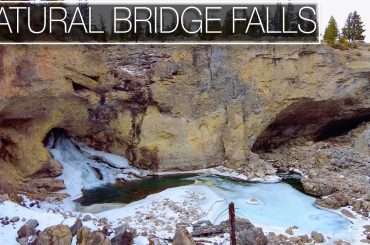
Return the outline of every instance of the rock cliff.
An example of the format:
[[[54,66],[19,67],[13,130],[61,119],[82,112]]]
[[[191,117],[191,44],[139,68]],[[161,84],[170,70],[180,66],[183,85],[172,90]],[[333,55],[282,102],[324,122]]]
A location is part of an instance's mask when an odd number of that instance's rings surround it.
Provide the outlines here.
[[[341,134],[370,119],[370,50],[363,44],[359,49],[344,51],[337,50],[324,46],[117,46],[25,46],[4,47],[0,49],[0,176],[4,186],[28,187],[18,183],[26,183],[31,179],[58,176],[61,170],[58,164],[52,160],[44,145],[46,137],[53,129],[63,129],[71,136],[96,148],[125,156],[136,166],[152,170],[192,169],[224,164],[234,168],[243,168],[252,172],[264,165],[269,172],[268,163],[260,159],[256,153],[267,152],[288,142],[300,140],[311,140],[318,141]]]

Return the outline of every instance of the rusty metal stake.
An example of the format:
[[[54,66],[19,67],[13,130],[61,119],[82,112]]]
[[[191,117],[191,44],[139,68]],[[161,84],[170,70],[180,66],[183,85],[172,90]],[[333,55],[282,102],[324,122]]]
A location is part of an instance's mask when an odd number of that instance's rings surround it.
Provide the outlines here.
[[[232,245],[236,245],[236,241],[235,218],[235,207],[233,202],[232,201],[229,205],[229,213],[230,231],[230,244]]]

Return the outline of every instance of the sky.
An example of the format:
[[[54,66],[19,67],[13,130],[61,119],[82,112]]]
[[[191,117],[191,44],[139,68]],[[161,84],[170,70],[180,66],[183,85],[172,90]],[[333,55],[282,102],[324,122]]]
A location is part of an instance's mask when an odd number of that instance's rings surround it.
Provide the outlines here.
[[[366,33],[365,32],[367,42],[370,42],[370,0],[317,0],[320,5],[320,14],[321,18],[320,23],[321,32],[323,33],[328,22],[330,17],[332,16],[336,19],[339,29],[341,30],[349,13],[357,10],[361,17],[365,25]]]

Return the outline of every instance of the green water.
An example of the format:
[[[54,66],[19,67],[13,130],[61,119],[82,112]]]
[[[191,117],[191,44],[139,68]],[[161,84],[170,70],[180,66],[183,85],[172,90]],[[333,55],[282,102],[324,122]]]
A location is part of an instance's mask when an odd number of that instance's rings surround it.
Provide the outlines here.
[[[88,190],[83,190],[83,194],[81,198],[75,201],[82,205],[85,206],[102,203],[129,203],[140,200],[151,194],[159,193],[164,190],[169,188],[193,184],[195,180],[190,178],[196,175],[174,175],[172,176],[156,176],[145,178],[141,180],[124,183],[118,183],[105,185],[100,187]]]
[[[83,190],[83,194],[81,198],[75,201],[84,206],[88,206],[93,204],[112,203],[122,203],[126,204],[143,199],[149,195],[157,193],[169,188],[194,184],[197,181],[206,181],[201,178],[190,178],[198,176],[194,174],[192,175],[188,174],[186,175],[178,175],[156,176],[150,177],[135,181],[125,183],[119,182],[118,183],[105,185],[100,187],[88,190]],[[282,177],[282,181],[290,185],[297,190],[301,192],[304,192],[300,179],[293,176],[285,175],[280,177]],[[244,186],[250,184],[243,182]],[[222,179],[224,178],[220,177],[218,178]],[[237,183],[239,181],[233,181]]]

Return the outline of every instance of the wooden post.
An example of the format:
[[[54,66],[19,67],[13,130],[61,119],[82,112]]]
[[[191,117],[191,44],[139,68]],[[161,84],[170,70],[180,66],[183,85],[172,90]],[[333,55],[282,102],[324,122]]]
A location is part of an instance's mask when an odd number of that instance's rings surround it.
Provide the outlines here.
[[[232,245],[236,245],[236,238],[235,221],[235,207],[233,202],[232,201],[229,205],[229,213],[230,231],[230,244]]]

